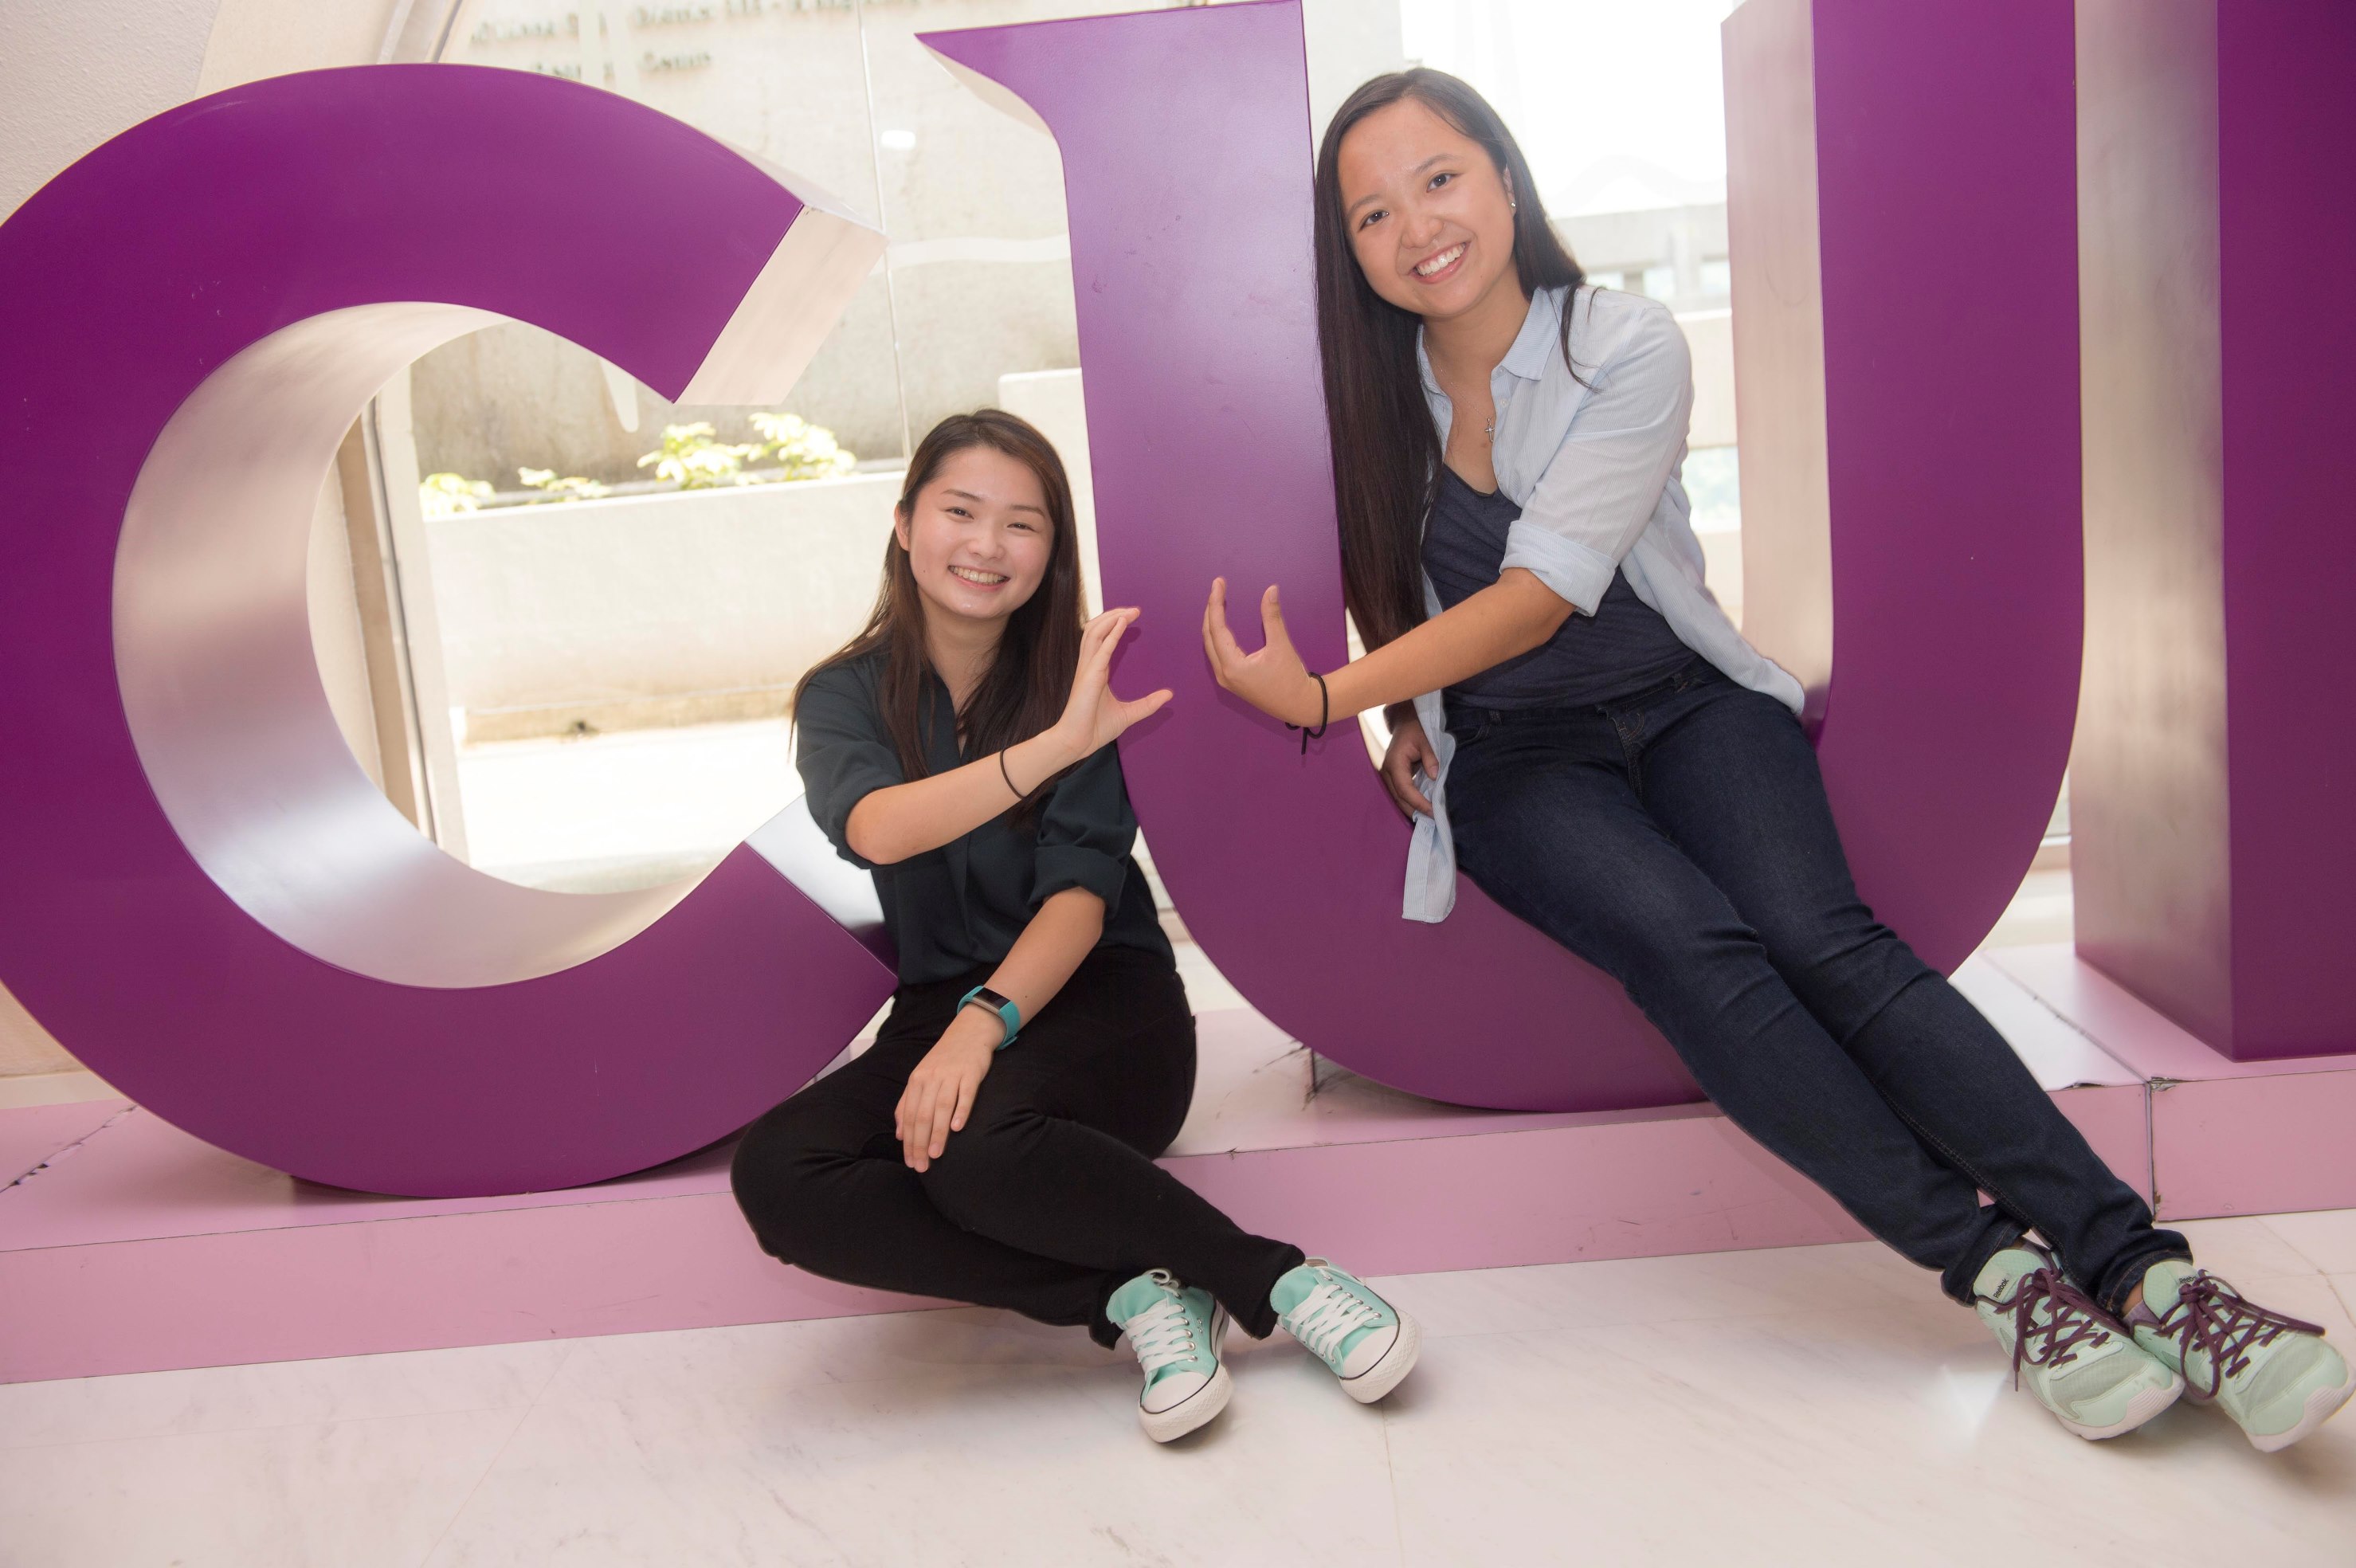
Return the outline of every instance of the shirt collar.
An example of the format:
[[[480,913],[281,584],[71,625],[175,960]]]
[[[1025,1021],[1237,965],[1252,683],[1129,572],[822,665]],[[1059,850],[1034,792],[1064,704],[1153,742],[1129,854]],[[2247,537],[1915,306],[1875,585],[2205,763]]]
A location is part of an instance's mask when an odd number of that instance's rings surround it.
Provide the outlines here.
[[[1532,296],[1523,325],[1498,368],[1523,381],[1539,381],[1559,336],[1563,299],[1568,291],[1560,287],[1537,290]],[[1421,384],[1430,395],[1441,394],[1426,351],[1424,329],[1419,326],[1416,339],[1416,359]]]

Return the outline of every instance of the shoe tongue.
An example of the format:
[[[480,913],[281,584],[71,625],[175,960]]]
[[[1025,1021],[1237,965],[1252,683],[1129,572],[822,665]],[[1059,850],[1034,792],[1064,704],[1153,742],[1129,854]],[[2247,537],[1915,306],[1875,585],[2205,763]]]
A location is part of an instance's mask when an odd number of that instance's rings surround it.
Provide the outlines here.
[[[1173,1293],[1149,1273],[1135,1277],[1119,1287],[1107,1302],[1106,1316],[1116,1325],[1123,1324],[1152,1307]]]
[[[1976,1294],[1991,1299],[1998,1298],[2009,1294],[2018,1281],[2047,1264],[2047,1258],[2024,1247],[2011,1247],[2001,1250],[1989,1258],[1976,1280],[1973,1287]]]
[[[2163,1316],[2178,1304],[2183,1283],[2196,1273],[2196,1266],[2188,1261],[2164,1259],[2147,1268],[2142,1278],[2144,1304],[2155,1316]]]
[[[1279,1316],[1290,1313],[1308,1298],[1321,1282],[1321,1277],[1315,1270],[1304,1264],[1293,1268],[1281,1276],[1271,1289],[1269,1300]]]

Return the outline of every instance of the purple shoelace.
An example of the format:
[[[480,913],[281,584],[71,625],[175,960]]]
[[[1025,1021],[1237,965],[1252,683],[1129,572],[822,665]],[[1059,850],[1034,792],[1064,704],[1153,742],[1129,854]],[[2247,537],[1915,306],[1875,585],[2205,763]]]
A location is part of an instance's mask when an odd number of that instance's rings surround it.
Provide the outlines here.
[[[2008,1294],[1988,1299],[1995,1307],[2012,1313],[2015,1336],[2012,1373],[2014,1387],[2018,1388],[2022,1366],[2063,1366],[2074,1359],[2079,1345],[2094,1343],[2108,1333],[2125,1333],[2125,1328],[2054,1268],[2045,1265],[2020,1277]],[[2051,1303],[2049,1316],[2041,1325],[2034,1320],[2035,1308],[2041,1303]]]
[[[2196,1348],[2207,1353],[2211,1361],[2207,1389],[2197,1398],[2214,1399],[2224,1379],[2246,1368],[2250,1352],[2271,1342],[2286,1331],[2323,1335],[2323,1327],[2258,1306],[2219,1278],[2202,1269],[2180,1286],[2178,1301],[2165,1315],[2153,1315],[2147,1303],[2137,1308],[2136,1317],[2165,1337],[2176,1340],[2189,1369],[2190,1352]]]

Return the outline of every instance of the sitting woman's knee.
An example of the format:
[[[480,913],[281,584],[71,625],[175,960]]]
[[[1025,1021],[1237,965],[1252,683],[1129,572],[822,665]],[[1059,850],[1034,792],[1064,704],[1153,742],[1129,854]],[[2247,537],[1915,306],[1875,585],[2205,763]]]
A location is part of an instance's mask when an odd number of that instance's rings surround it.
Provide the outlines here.
[[[823,1201],[819,1189],[826,1168],[841,1156],[827,1146],[822,1110],[798,1096],[766,1113],[746,1131],[732,1158],[730,1176],[734,1195],[766,1251],[791,1262],[807,1222],[815,1218]]]
[[[990,1210],[1021,1180],[1017,1173],[1032,1154],[1044,1121],[1036,1112],[1023,1112],[987,1117],[978,1112],[964,1129],[950,1135],[941,1156],[931,1161],[918,1177],[930,1201],[942,1214],[963,1224],[965,1215]]]

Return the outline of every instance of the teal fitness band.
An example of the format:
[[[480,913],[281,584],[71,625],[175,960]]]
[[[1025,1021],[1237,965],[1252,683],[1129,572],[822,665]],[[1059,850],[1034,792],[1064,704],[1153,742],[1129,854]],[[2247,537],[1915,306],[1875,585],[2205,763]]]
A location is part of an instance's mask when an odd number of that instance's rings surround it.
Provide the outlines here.
[[[1019,1008],[1012,1001],[985,985],[978,985],[964,994],[958,1004],[960,1010],[969,1004],[979,1003],[995,1014],[1001,1023],[1004,1031],[1002,1038],[995,1048],[1001,1050],[1013,1042],[1021,1029],[1023,1022]]]

